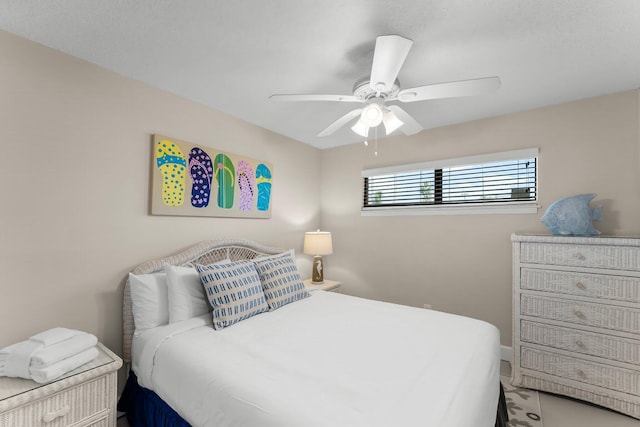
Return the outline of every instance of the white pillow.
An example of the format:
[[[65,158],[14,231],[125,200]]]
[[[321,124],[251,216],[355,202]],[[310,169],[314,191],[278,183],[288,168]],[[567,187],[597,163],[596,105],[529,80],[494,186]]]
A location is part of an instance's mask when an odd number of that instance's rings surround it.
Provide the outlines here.
[[[166,324],[169,320],[167,278],[165,273],[157,273],[137,275],[129,273],[129,281],[132,303],[132,308],[136,332]]]
[[[254,264],[251,260],[242,260],[242,261],[217,263],[205,266],[196,264],[196,266],[207,294],[207,298],[213,309],[213,324],[215,329],[219,330],[261,313],[268,311],[269,307],[266,301],[259,277]]]
[[[187,267],[167,265],[164,270],[167,276],[168,290],[168,301],[169,323],[177,322],[193,318],[208,313],[210,308],[199,274],[194,267]]]

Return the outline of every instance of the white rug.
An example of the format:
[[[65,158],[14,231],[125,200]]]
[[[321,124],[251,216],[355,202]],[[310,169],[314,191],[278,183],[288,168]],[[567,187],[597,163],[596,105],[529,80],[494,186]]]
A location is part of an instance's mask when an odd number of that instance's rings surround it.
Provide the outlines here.
[[[502,376],[501,380],[504,389],[509,418],[508,426],[537,427],[543,427],[543,423],[538,392],[534,390],[525,389],[512,386],[509,382],[509,378]]]

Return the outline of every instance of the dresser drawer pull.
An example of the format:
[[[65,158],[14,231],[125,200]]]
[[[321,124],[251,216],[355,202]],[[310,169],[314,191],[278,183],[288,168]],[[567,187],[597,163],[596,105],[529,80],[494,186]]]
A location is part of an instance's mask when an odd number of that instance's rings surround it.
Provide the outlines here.
[[[585,319],[585,316],[583,312],[577,309],[574,309],[574,315],[579,318],[581,319]]]
[[[578,338],[575,342],[576,346],[581,347],[585,347],[584,343],[580,340]]]
[[[578,260],[582,261],[586,260],[586,258],[583,254],[579,253],[576,253],[575,256]]]
[[[586,375],[584,371],[580,369],[577,369],[576,372],[579,377],[584,378],[586,377]]]
[[[45,423],[49,423],[57,419],[58,418],[65,416],[70,410],[71,409],[69,405],[67,405],[55,411],[48,413],[43,416],[42,421]]]
[[[581,282],[577,282],[575,285],[578,289],[583,290],[587,289],[586,288],[586,286]]]

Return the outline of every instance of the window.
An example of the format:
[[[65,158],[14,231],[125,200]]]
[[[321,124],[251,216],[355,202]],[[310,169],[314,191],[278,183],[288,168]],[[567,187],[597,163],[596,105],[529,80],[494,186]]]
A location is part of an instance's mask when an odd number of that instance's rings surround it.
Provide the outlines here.
[[[452,213],[537,213],[537,162],[538,148],[453,159],[366,170],[362,171],[363,183],[363,215],[378,215]]]

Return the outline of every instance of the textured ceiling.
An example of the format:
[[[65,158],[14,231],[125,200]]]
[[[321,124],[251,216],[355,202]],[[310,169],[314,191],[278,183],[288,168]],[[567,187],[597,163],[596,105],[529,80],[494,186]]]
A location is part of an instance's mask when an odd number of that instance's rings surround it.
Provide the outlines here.
[[[0,0],[0,28],[37,42],[319,148],[325,148],[363,141],[347,127],[324,139],[315,135],[355,106],[342,103],[280,103],[267,99],[273,93],[351,94],[354,82],[369,75],[376,35],[398,34],[413,40],[413,46],[398,76],[403,88],[496,75],[503,81],[499,91],[478,97],[443,99],[402,105],[426,129],[640,87],[640,0],[348,0],[232,0]]]

